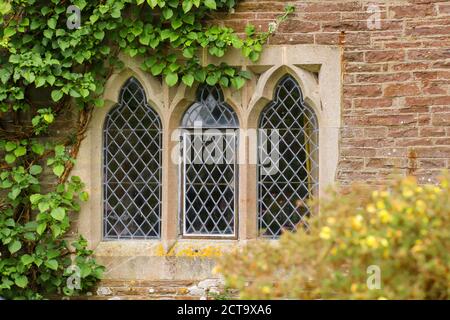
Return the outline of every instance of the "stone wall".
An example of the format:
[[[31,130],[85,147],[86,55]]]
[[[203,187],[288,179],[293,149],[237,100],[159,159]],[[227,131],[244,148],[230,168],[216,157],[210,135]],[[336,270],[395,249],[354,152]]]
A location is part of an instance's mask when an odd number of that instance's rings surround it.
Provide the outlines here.
[[[392,172],[416,174],[421,182],[432,182],[442,169],[450,167],[450,69],[450,2],[435,0],[383,0],[365,1],[329,0],[268,1],[262,0],[246,0],[239,5],[234,13],[224,16],[222,20],[224,24],[243,32],[248,21],[264,31],[270,22],[281,12],[286,4],[295,4],[296,12],[292,18],[281,26],[276,36],[270,39],[270,44],[297,44],[340,45],[343,50],[343,79],[342,128],[340,140],[340,158],[337,179],[344,184],[359,180],[375,184],[385,181]],[[367,20],[375,14],[368,9],[370,4],[379,6],[380,28],[370,29]]]

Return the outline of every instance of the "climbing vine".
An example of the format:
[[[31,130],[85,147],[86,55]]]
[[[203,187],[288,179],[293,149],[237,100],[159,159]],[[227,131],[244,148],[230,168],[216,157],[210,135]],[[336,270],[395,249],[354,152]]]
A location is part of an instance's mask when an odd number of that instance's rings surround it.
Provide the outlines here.
[[[54,294],[79,294],[88,290],[100,279],[104,268],[95,262],[84,238],[71,229],[71,217],[80,210],[80,202],[89,200],[82,181],[70,173],[94,108],[103,106],[102,96],[104,83],[113,71],[124,68],[119,53],[138,58],[144,71],[158,77],[170,87],[181,84],[191,87],[196,82],[240,89],[251,76],[248,72],[223,63],[218,65],[202,65],[200,54],[206,50],[209,55],[221,58],[232,48],[241,50],[243,56],[253,61],[258,60],[268,39],[294,9],[290,6],[271,24],[266,32],[257,32],[254,26],[248,25],[243,35],[237,34],[233,29],[217,24],[217,13],[234,10],[236,0],[14,0],[0,0],[0,243],[0,297],[38,299]],[[60,137],[54,127],[63,122],[68,110],[76,113],[78,118],[73,129],[67,136]]]

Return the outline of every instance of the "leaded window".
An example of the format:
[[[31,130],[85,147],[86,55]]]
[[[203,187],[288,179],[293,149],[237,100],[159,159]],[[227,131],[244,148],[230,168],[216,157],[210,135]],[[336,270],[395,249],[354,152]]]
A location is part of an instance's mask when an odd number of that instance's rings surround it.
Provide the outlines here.
[[[105,239],[151,239],[160,237],[161,203],[161,174],[162,128],[159,116],[147,103],[144,90],[138,81],[134,78],[130,78],[121,90],[119,104],[107,114],[103,131],[104,154],[103,165],[103,192],[104,206],[103,233]]]
[[[290,76],[285,76],[276,87],[274,100],[267,105],[260,116],[258,142],[258,218],[260,235],[264,237],[277,238],[285,230],[296,230],[300,225],[306,229],[310,228],[306,219],[311,215],[311,209],[308,204],[308,199],[318,191],[318,137],[319,133],[318,122],[314,111],[304,102],[301,90],[295,79]],[[267,170],[268,166],[272,170]]]
[[[180,170],[181,176],[181,183],[182,235],[190,237],[194,236],[207,237],[236,237],[237,198],[236,194],[237,184],[237,148],[238,138],[237,134],[238,124],[237,116],[230,106],[225,103],[221,89],[217,86],[205,86],[200,87],[197,94],[197,100],[185,113],[181,123],[182,131],[182,162]]]

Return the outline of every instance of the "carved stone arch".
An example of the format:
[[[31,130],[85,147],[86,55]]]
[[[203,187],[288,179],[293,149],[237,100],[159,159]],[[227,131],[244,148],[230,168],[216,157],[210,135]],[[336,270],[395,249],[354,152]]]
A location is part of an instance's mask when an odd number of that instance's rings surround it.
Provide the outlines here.
[[[249,128],[256,128],[258,124],[259,116],[264,107],[273,100],[276,87],[281,79],[285,76],[288,75],[292,76],[298,84],[301,90],[305,103],[314,110],[319,122],[321,121],[321,113],[319,91],[319,85],[314,75],[307,71],[292,65],[283,65],[281,66],[274,66],[261,75],[256,86],[255,91],[249,104],[249,107],[246,113],[247,117],[247,124]]]
[[[168,123],[168,127],[171,132],[179,127],[182,118],[184,114],[196,100],[197,91],[201,85],[195,83],[192,87],[188,87],[184,85],[180,85],[177,91],[176,95],[172,101],[169,108],[170,109]],[[241,104],[238,100],[234,95],[232,89],[220,87],[222,92],[225,103],[230,106],[237,116],[240,127],[243,124],[245,119]]]
[[[120,72],[112,74],[105,84],[105,88],[103,98],[105,102],[106,109],[118,103],[119,99],[120,91],[124,84],[132,77],[138,81],[144,90],[148,104],[154,109],[161,118],[163,123],[165,119],[164,104],[162,85],[158,80],[147,73],[143,72],[137,62],[131,59],[123,58],[127,60],[125,64],[127,66],[120,71]]]

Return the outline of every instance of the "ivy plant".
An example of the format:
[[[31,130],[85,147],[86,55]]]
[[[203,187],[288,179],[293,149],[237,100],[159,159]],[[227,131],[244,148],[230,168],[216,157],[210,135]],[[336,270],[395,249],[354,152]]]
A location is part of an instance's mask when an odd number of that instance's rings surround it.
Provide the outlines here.
[[[141,68],[172,87],[178,85],[193,86],[195,82],[240,89],[251,76],[249,72],[223,63],[203,65],[199,56],[204,52],[220,59],[232,48],[240,50],[243,56],[252,61],[259,60],[265,43],[294,9],[290,6],[263,32],[257,32],[254,26],[248,25],[243,35],[216,23],[221,12],[232,11],[239,1],[233,0],[0,0],[0,230],[0,296],[11,299],[16,298],[37,299],[53,295],[74,295],[90,290],[101,277],[104,268],[96,263],[83,236],[75,236],[71,229],[71,217],[80,210],[80,201],[88,201],[83,182],[71,173],[82,140],[94,108],[103,106],[102,96],[104,83],[112,72],[123,67],[119,52],[142,61]],[[55,133],[54,127],[63,120],[67,110],[75,110],[78,116],[75,127],[64,138]],[[48,98],[38,102],[33,92]]]

